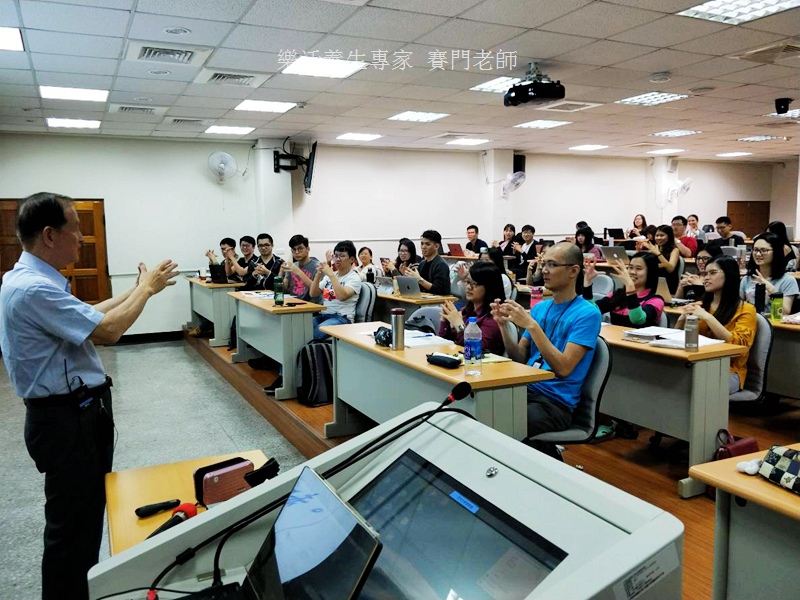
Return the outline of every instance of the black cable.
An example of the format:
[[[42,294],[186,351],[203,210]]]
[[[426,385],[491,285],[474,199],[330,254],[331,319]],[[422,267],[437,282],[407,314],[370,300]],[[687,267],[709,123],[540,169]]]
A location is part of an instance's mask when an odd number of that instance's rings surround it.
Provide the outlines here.
[[[170,589],[166,588],[143,587],[137,587],[107,595],[98,598],[95,600],[103,600],[130,593],[141,591],[150,591],[152,590],[160,592],[174,593],[186,595],[195,593],[191,591]]]

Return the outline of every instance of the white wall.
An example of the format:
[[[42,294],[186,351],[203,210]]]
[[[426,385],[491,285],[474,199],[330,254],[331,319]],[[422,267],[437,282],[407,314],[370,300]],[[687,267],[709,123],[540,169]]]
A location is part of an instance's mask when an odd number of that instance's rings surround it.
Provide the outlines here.
[[[773,165],[772,180],[772,191],[770,219],[783,221],[787,225],[793,225],[796,238],[800,233],[800,209],[798,205],[798,179],[800,175],[798,171],[798,161],[793,161]]]

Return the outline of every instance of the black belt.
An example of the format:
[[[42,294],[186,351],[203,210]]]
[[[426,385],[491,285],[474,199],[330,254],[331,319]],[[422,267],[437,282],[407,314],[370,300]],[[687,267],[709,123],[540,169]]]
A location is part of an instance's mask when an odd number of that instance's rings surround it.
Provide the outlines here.
[[[27,398],[23,399],[26,407],[37,408],[47,408],[60,407],[79,406],[83,407],[88,406],[94,398],[98,398],[114,385],[111,378],[106,375],[105,381],[101,384],[97,386],[87,388],[83,386],[68,394],[52,395],[47,397],[35,398]]]

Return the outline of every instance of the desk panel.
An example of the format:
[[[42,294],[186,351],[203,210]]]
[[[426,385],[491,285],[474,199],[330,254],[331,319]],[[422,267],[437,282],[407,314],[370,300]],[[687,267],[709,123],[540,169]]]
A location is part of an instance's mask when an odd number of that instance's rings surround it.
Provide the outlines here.
[[[768,371],[767,391],[781,397],[800,398],[800,325],[791,325],[780,323],[773,323],[774,341]]]
[[[209,345],[215,347],[228,345],[230,341],[230,329],[235,311],[234,301],[227,295],[230,290],[245,286],[243,283],[219,284],[210,284],[197,278],[186,277],[190,284],[190,296],[191,318],[187,326],[200,326],[198,315],[207,319],[213,323],[214,329],[213,337],[209,341]]]

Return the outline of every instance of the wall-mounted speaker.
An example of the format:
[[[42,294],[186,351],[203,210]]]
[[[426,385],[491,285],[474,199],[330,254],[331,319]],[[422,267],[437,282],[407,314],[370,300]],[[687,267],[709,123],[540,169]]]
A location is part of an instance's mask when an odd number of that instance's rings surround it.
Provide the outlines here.
[[[678,159],[673,157],[668,157],[667,162],[667,170],[669,173],[673,173],[677,171],[678,169]]]
[[[526,156],[521,154],[513,154],[513,166],[512,173],[521,172],[525,173]]]

